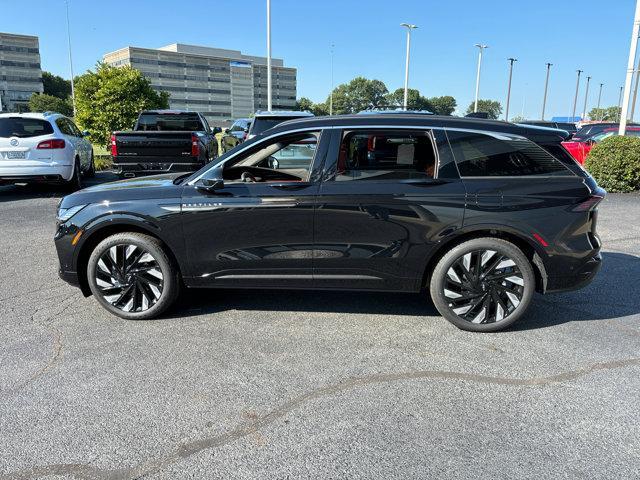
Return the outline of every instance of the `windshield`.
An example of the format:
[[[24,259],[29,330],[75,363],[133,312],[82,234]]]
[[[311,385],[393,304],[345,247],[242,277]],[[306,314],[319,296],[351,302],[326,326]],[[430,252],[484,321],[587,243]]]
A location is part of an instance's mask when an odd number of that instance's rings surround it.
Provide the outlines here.
[[[193,113],[172,113],[168,114],[152,113],[146,113],[140,115],[137,126],[137,130],[146,131],[203,131],[203,129],[199,116]]]
[[[51,125],[48,121],[34,118],[12,117],[7,118],[0,118],[0,137],[6,138],[11,137],[18,137],[25,138],[51,134],[54,133]]]

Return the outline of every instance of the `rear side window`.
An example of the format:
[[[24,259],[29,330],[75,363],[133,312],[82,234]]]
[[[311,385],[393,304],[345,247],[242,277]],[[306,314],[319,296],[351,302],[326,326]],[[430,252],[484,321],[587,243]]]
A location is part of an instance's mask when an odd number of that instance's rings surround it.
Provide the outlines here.
[[[45,120],[31,118],[11,117],[6,118],[0,118],[0,137],[4,138],[15,137],[25,138],[53,134],[53,129],[50,123]]]
[[[548,152],[530,140],[506,136],[500,139],[485,134],[451,131],[446,132],[461,176],[465,177],[506,176],[545,176],[568,175],[572,173]]]
[[[355,130],[344,132],[341,144],[337,166],[336,181],[354,180],[361,181],[372,181],[434,178],[435,156],[433,144],[428,131],[412,130]]]

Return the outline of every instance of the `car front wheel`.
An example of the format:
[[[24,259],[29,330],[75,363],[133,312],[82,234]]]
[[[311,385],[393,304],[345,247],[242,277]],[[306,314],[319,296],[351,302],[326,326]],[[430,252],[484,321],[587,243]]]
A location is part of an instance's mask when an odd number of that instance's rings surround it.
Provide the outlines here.
[[[515,245],[502,239],[486,237],[473,239],[456,246],[446,253],[437,264],[431,276],[430,291],[434,304],[443,317],[461,329],[480,332],[491,332],[503,329],[511,325],[526,312],[535,290],[535,276],[530,262],[521,250]]]
[[[87,269],[87,277],[91,291],[100,304],[110,312],[122,318],[136,320],[150,319],[158,316],[173,304],[179,294],[179,275],[160,242],[152,236],[136,233],[120,233],[108,237],[97,245],[90,256]]]

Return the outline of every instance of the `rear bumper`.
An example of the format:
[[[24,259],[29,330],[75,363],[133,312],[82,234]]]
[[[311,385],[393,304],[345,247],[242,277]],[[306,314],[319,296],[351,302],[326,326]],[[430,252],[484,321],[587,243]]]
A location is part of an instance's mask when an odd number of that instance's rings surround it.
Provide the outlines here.
[[[588,258],[572,275],[566,276],[558,276],[548,277],[545,293],[552,293],[576,290],[584,287],[591,283],[591,282],[601,267],[602,263],[602,257],[599,252]]]
[[[184,161],[180,162],[169,159],[152,159],[148,160],[138,158],[136,162],[129,158],[124,161],[115,158],[113,164],[117,173],[122,174],[142,174],[147,175],[174,172],[185,172],[194,171],[200,168],[205,164],[201,161]]]
[[[71,179],[73,172],[73,165],[32,167],[34,166],[22,166],[2,167],[0,164],[0,182],[6,183],[35,182],[61,182]]]

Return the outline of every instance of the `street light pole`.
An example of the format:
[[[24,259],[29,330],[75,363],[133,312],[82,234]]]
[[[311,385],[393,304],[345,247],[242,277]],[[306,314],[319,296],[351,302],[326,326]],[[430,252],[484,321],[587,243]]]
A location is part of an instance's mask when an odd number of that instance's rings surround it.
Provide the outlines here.
[[[638,65],[634,73],[635,77],[635,83],[632,103],[631,110],[630,118],[633,123],[633,121],[634,116],[638,90],[638,85],[640,78],[640,58],[638,61]]]
[[[591,76],[587,76],[587,78],[585,94],[583,107],[582,118],[583,122],[586,118],[586,113],[588,97],[590,81],[592,77]]]
[[[618,107],[616,118],[617,123],[618,122],[620,121],[620,117],[622,100],[623,91],[624,87],[622,85],[619,90],[620,90],[619,94]]]
[[[620,116],[620,121],[618,134],[622,136],[626,131],[627,118],[629,106],[629,100],[636,55],[638,40],[638,35],[640,31],[640,0],[637,0],[631,39],[625,83]]]
[[[334,45],[332,42],[331,47],[331,83],[330,98],[329,111],[329,115],[333,115],[333,101],[334,79]]]
[[[76,115],[76,109],[75,92],[73,67],[71,45],[70,27],[69,14],[69,9],[68,0],[65,0],[66,12],[67,27],[68,41],[68,53],[70,69],[71,79],[71,90],[72,98],[73,110],[74,118]]]
[[[509,110],[511,90],[512,78],[513,68],[513,64],[518,60],[515,58],[508,58],[509,64],[510,62],[509,73],[508,88],[507,93],[506,106],[505,117],[505,121],[508,121],[509,117]]]
[[[599,116],[601,121],[603,117],[603,113],[600,110],[601,98],[603,85],[605,84],[601,83],[600,82],[598,99],[597,106],[597,111]]]
[[[579,89],[580,77],[583,70],[578,69],[577,72],[577,80],[575,93],[573,106],[572,115],[572,122],[575,117]]]
[[[403,107],[406,112],[408,105],[408,83],[409,73],[410,53],[411,31],[418,27],[415,25],[406,23],[402,23],[401,26],[407,29],[406,54],[405,73],[404,94]]]
[[[267,109],[269,112],[272,111],[272,76],[271,53],[271,0],[267,0]]]
[[[481,66],[483,50],[489,46],[482,44],[475,44],[475,46],[479,48],[479,52],[477,70],[476,82],[475,97],[474,108],[474,112],[478,112],[479,85],[480,81]]]
[[[548,63],[546,63],[547,70],[546,75],[544,94],[541,118],[544,122],[546,103],[547,99],[548,87],[550,72],[550,67],[554,64]]]

